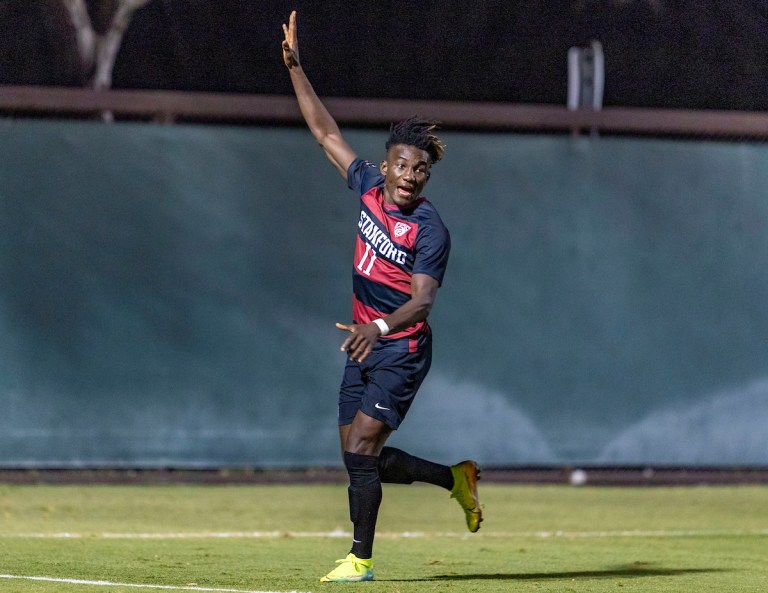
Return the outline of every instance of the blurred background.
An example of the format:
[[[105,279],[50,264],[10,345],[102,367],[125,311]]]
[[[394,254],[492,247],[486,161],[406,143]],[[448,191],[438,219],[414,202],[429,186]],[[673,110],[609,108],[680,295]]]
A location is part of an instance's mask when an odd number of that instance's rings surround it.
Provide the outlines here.
[[[765,467],[768,463],[768,160],[766,110],[768,9],[760,2],[641,0],[465,3],[184,1],[178,0],[1,0],[0,19],[0,468],[171,467],[322,467],[339,465],[335,412],[343,359],[334,322],[349,320],[356,202],[299,120],[281,55],[282,23],[297,8],[302,62],[320,96],[341,99],[332,110],[357,153],[377,163],[383,156],[389,114],[440,109],[447,152],[426,190],[453,234],[450,267],[431,318],[435,336],[434,366],[394,444],[444,463],[470,457],[496,467]],[[257,116],[229,112],[230,121],[160,123],[129,117],[134,96],[164,111],[169,95],[177,105],[206,101],[267,100]],[[598,123],[618,112],[653,121],[640,134],[609,127],[568,128],[575,117]],[[380,122],[350,115],[379,108],[388,99]],[[704,125],[714,117],[725,126],[746,121],[716,134]],[[559,118],[557,126],[540,126],[543,116]],[[67,100],[66,117],[50,101]]]
[[[490,0],[469,4],[457,0],[427,1],[407,6],[400,2],[205,0],[151,0],[133,14],[114,67],[114,88],[292,94],[278,51],[282,37],[281,25],[296,8],[303,62],[320,94],[331,96],[463,101],[497,101],[564,105],[567,92],[567,51],[598,39],[605,53],[605,105],[702,109],[764,110],[768,105],[765,89],[768,72],[768,9],[763,2],[744,0],[523,0],[512,2]],[[11,84],[81,85],[87,81],[66,4],[78,4],[73,0],[3,0],[0,4],[0,82]],[[106,30],[119,0],[87,0],[94,29]]]

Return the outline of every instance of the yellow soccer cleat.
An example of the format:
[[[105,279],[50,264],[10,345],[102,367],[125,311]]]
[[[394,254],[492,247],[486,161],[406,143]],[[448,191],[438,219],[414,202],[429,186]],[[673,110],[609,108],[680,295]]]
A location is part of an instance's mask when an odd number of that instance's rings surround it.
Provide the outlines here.
[[[454,480],[454,485],[451,491],[451,497],[456,499],[464,511],[467,525],[470,532],[477,532],[483,519],[477,491],[477,482],[479,478],[479,469],[476,463],[470,460],[466,460],[450,467]]]
[[[320,578],[320,582],[351,582],[370,581],[374,579],[373,563],[373,559],[361,559],[350,553],[346,558],[335,561],[340,565],[326,575]]]

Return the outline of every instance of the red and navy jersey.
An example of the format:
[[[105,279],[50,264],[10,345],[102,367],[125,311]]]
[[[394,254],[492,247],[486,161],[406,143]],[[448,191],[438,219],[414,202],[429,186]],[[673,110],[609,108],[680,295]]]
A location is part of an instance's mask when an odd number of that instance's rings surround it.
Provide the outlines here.
[[[378,166],[357,157],[347,171],[349,187],[360,194],[360,212],[353,266],[353,323],[363,324],[390,314],[410,299],[412,275],[416,273],[430,275],[442,285],[450,250],[450,235],[432,203],[422,196],[408,210],[385,202],[382,190],[384,179]],[[390,334],[378,341],[379,345],[392,347],[401,346],[411,351],[418,351],[419,339],[430,332],[426,320],[402,331]]]

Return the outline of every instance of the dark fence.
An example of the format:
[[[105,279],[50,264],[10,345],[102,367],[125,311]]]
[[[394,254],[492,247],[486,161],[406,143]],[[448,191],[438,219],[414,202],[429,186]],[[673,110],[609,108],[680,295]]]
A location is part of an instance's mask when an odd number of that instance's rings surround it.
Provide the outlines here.
[[[271,125],[263,112],[260,126],[160,125],[7,118],[0,126],[0,465],[31,467],[264,467],[338,464],[334,401],[343,360],[333,323],[349,318],[351,245],[357,206],[305,129]],[[437,166],[427,191],[451,230],[455,249],[433,316],[435,365],[394,444],[442,461],[472,456],[489,465],[688,466],[766,466],[768,401],[768,147],[758,143],[480,132],[448,129],[446,160]],[[79,113],[118,110],[117,97],[134,98],[132,114],[152,112],[133,94],[62,91],[94,102],[66,108]],[[344,135],[361,154],[375,161],[383,152],[383,131],[350,128]],[[53,104],[23,104],[38,115],[53,111]],[[277,101],[287,110],[277,121],[293,122],[289,98]],[[233,120],[258,120],[254,114],[231,111]],[[208,109],[194,117],[221,119]]]

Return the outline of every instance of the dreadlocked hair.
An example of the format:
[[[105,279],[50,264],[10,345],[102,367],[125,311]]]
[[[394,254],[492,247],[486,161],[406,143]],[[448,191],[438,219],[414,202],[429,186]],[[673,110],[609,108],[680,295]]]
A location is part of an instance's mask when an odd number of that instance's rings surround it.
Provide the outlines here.
[[[441,140],[434,134],[434,130],[438,128],[437,123],[417,116],[413,116],[402,121],[391,124],[390,129],[390,134],[385,146],[386,150],[395,145],[405,145],[412,146],[426,151],[429,155],[432,163],[436,163],[443,157],[445,146]]]

